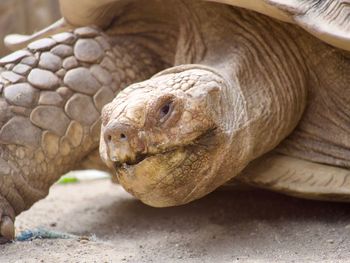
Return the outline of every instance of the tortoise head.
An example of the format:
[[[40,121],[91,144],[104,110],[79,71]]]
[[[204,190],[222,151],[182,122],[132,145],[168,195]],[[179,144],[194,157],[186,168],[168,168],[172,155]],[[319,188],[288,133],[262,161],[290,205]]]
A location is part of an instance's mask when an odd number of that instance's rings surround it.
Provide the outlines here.
[[[115,169],[120,183],[124,188],[145,203],[154,206],[160,207],[184,204],[200,197],[212,191],[217,187],[212,181],[223,159],[226,138],[223,121],[222,91],[225,87],[225,81],[217,74],[205,69],[195,68],[177,71],[173,69],[162,72],[149,80],[129,86],[123,91],[109,104],[105,106],[102,115],[102,125],[100,151],[102,158],[109,166]]]

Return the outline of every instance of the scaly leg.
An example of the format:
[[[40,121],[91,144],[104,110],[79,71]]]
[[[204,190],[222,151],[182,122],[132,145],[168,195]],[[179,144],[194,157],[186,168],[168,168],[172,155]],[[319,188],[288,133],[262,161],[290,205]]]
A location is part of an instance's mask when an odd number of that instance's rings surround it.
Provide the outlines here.
[[[148,78],[163,67],[162,63],[156,55],[126,38],[117,38],[111,39],[96,28],[77,28],[74,32],[66,32],[33,42],[26,49],[15,52],[0,60],[1,67],[0,82],[1,91],[0,100],[0,235],[2,241],[14,238],[14,217],[27,209],[35,202],[45,197],[48,193],[49,187],[64,173],[74,168],[86,156],[98,147],[100,128],[100,111],[105,104],[112,100],[118,91],[133,82]]]

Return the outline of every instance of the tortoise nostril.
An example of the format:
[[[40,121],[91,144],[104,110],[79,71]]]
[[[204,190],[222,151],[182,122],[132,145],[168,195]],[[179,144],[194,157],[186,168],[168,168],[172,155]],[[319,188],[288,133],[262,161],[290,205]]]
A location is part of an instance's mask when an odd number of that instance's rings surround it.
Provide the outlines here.
[[[111,146],[116,147],[118,147],[122,146],[117,144],[120,144],[127,145],[129,142],[129,140],[134,141],[134,139],[137,139],[137,130],[133,127],[129,125],[118,123],[117,121],[113,121],[108,124],[103,130],[104,134],[103,134],[105,142]]]
[[[120,139],[123,140],[124,140],[128,137],[123,133],[120,134]]]
[[[119,135],[119,141],[125,141],[127,138],[126,134],[124,133],[120,133]],[[113,138],[113,136],[116,140],[118,138],[111,135],[108,135],[104,138],[106,138],[107,142],[112,142]]]

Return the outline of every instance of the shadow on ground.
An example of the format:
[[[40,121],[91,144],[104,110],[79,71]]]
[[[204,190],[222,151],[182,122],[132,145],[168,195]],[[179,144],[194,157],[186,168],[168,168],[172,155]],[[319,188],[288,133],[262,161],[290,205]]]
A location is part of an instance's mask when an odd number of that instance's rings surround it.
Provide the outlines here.
[[[153,208],[142,204],[127,194],[119,187],[104,181],[54,187],[48,198],[40,202],[19,217],[16,223],[19,229],[39,226],[80,235],[96,235],[97,240],[86,243],[70,240],[41,240],[7,245],[3,254],[6,259],[15,259],[15,254],[20,255],[19,251],[25,248],[38,259],[51,261],[49,256],[62,263],[68,251],[63,248],[68,247],[71,252],[70,259],[74,258],[79,262],[102,262],[102,258],[107,262],[208,262],[291,261],[344,261],[350,257],[350,205],[345,203],[336,203],[302,200],[266,191],[253,189],[247,190],[232,189],[220,190],[202,199],[184,206],[169,208]],[[38,248],[46,248],[36,252]]]

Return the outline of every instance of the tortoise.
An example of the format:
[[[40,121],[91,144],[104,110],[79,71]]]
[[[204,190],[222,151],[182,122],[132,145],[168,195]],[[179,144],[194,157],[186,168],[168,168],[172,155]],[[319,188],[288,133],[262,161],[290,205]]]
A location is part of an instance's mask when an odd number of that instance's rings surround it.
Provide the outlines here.
[[[15,216],[46,196],[49,188],[62,174],[72,169],[95,168],[112,171],[121,185],[144,203],[158,207],[181,205],[202,197],[232,180],[304,198],[343,201],[350,201],[350,88],[350,35],[349,2],[340,0],[288,0],[260,0],[256,1],[224,0],[209,1],[191,0],[133,0],[60,0],[62,19],[51,26],[31,36],[10,36],[4,40],[15,52],[1,59],[0,138],[1,145],[0,164],[0,232],[3,240],[13,239]]]

